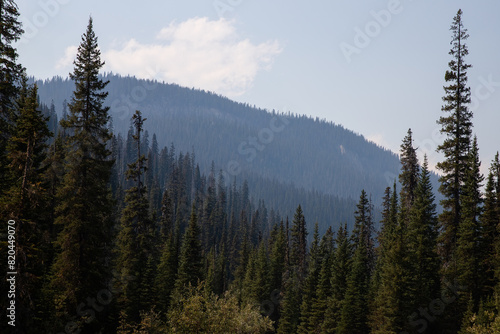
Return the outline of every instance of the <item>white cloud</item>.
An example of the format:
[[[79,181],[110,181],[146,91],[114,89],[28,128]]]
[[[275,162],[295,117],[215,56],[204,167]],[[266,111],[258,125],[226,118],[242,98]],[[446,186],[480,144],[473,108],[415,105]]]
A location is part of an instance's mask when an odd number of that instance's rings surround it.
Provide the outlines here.
[[[194,87],[216,92],[231,97],[241,95],[250,88],[258,72],[262,70],[269,70],[275,57],[281,52],[282,48],[277,41],[268,41],[258,44],[253,44],[250,40],[240,38],[237,33],[233,22],[222,19],[211,21],[207,18],[193,18],[180,23],[174,22],[160,31],[156,37],[158,43],[150,44],[142,44],[134,39],[128,40],[121,48],[113,49],[103,53],[103,58],[106,62],[106,70],[125,75],[128,74],[143,78],[162,80],[190,87]]]
[[[59,59],[55,66],[57,70],[59,70],[69,68],[72,66],[74,60],[75,60],[78,48],[77,46],[70,46],[65,49],[65,53],[63,57]]]
[[[391,144],[387,141],[383,135],[379,133],[375,133],[367,136],[366,137],[367,140],[372,142],[383,148],[391,150],[396,153],[398,153],[398,152],[397,148],[395,151]]]

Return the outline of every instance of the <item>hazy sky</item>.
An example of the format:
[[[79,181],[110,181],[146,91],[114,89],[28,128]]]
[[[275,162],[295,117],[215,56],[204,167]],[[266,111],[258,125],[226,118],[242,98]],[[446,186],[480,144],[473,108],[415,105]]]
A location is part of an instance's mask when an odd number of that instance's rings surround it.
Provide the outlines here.
[[[67,76],[72,69],[74,55],[91,14],[107,71],[163,81],[213,91],[258,107],[315,116],[340,124],[396,152],[408,129],[412,128],[420,155],[427,153],[432,164],[441,159],[434,149],[442,141],[436,121],[441,114],[444,74],[448,67],[452,19],[460,7],[463,11],[463,21],[470,34],[468,63],[474,65],[469,71],[469,81],[473,97],[474,122],[485,172],[500,145],[500,0],[469,1],[449,0],[434,1],[418,0],[301,1],[289,0],[197,0],[189,1],[147,0],[142,2],[126,0],[22,0],[17,0],[26,34],[18,44],[20,62],[28,69],[28,74],[43,79],[56,75]]]

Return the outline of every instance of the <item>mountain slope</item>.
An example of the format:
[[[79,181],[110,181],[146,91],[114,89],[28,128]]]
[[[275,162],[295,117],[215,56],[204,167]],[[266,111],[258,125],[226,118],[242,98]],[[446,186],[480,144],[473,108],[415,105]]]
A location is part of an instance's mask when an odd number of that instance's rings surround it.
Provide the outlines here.
[[[362,136],[333,123],[289,113],[281,114],[251,107],[208,92],[167,84],[108,74],[104,77],[109,81],[107,102],[110,107],[115,132],[126,136],[131,116],[137,108],[148,118],[144,126],[151,136],[155,132],[160,146],[169,145],[172,141],[180,151],[189,152],[194,149],[198,161],[202,164],[202,169],[207,170],[212,160],[231,177],[246,174],[255,174],[282,182],[290,182],[299,187],[345,198],[357,199],[362,188],[372,194],[374,202],[378,203],[385,187],[390,186],[399,171],[399,161],[397,155],[368,141]],[[69,100],[74,85],[69,79],[56,78],[38,83],[41,102],[49,103],[53,100],[57,113],[61,114],[64,99]]]

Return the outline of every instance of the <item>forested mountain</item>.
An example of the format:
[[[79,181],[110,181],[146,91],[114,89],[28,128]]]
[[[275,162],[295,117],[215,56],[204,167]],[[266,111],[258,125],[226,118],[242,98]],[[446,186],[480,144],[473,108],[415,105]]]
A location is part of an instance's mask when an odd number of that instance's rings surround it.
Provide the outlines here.
[[[102,79],[110,81],[108,88],[109,93],[106,103],[110,108],[115,134],[120,133],[125,136],[130,126],[130,117],[137,108],[148,119],[144,126],[150,137],[155,133],[160,147],[174,143],[177,149],[184,152],[191,152],[193,147],[203,172],[208,170],[213,159],[217,169],[221,168],[229,174],[239,176],[239,168],[244,175],[253,174],[286,183],[293,182],[296,186],[342,197],[355,199],[363,188],[370,194],[380,194],[394,179],[399,172],[399,160],[397,155],[368,141],[362,136],[334,123],[286,112],[268,111],[232,101],[224,97],[208,92],[167,84],[108,74]],[[49,80],[37,81],[41,101],[49,105],[53,101],[60,117],[62,113],[64,101],[69,101],[74,85],[69,79],[56,77]]]
[[[208,92],[159,82],[108,74],[103,76],[104,81],[109,80],[107,102],[113,122],[114,132],[125,139],[130,129],[130,118],[135,110],[140,110],[148,121],[144,123],[146,144],[151,141],[154,133],[159,147],[168,146],[173,143],[178,151],[194,153],[202,171],[208,173],[213,160],[217,170],[222,170],[227,181],[249,181],[251,194],[256,200],[262,199],[285,215],[292,215],[298,203],[302,203],[304,211],[309,215],[311,224],[318,220],[322,234],[330,225],[336,227],[345,222],[352,228],[355,200],[363,188],[372,196],[375,206],[382,204],[378,195],[396,179],[400,168],[399,157],[392,152],[368,141],[362,136],[334,123],[286,112],[268,111],[232,101],[225,97]],[[66,111],[64,106],[70,99],[74,85],[71,80],[55,77],[49,80],[37,81],[41,103],[54,105],[60,119]],[[437,177],[432,175],[433,184],[437,187]]]
[[[445,157],[438,164],[442,210],[440,214],[426,156],[419,162],[411,128],[403,139],[399,157],[338,126],[310,118],[259,110],[204,92],[128,78],[98,75],[103,65],[91,17],[81,40],[70,81],[58,79],[31,85],[10,44],[22,34],[14,1],[0,0],[1,36],[6,43],[0,54],[7,61],[0,71],[4,84],[0,85],[0,217],[0,251],[3,255],[0,304],[8,319],[0,323],[0,333],[108,333],[115,334],[162,333],[322,333],[355,334],[404,333],[461,334],[500,333],[500,153],[490,163],[487,176],[481,174],[477,136],[473,136],[470,89],[467,85],[467,30],[463,26],[461,9],[453,19],[449,69],[445,72],[444,103],[438,123],[445,138],[438,149]],[[68,98],[58,118],[55,105]],[[124,102],[128,95],[140,101]],[[380,200],[380,215],[373,204]],[[113,96],[107,91],[114,81]],[[39,85],[48,95],[39,95]]]

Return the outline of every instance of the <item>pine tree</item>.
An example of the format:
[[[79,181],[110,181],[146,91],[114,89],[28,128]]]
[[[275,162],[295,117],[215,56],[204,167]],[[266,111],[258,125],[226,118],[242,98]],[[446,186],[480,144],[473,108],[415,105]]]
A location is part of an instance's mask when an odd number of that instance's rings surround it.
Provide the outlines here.
[[[75,91],[69,107],[71,112],[67,120],[61,122],[62,126],[71,131],[67,139],[66,169],[67,171],[57,196],[59,203],[56,211],[57,217],[55,223],[61,228],[56,244],[58,249],[53,267],[53,273],[50,286],[53,292],[53,300],[56,310],[55,316],[63,322],[68,315],[72,315],[79,304],[89,296],[95,296],[101,290],[109,286],[110,272],[108,263],[111,243],[112,211],[113,206],[110,198],[109,183],[113,162],[109,159],[110,151],[106,148],[111,136],[107,125],[109,120],[108,107],[102,106],[108,92],[102,92],[107,83],[98,78],[99,69],[105,64],[100,60],[100,54],[91,18],[78,50],[74,72],[69,75],[75,83]],[[98,322],[93,322],[91,326],[98,327]],[[106,313],[99,312],[98,317]]]
[[[450,29],[452,33],[452,47],[449,53],[453,59],[448,63],[449,69],[445,74],[445,81],[450,84],[444,87],[445,93],[443,99],[445,103],[441,110],[447,114],[440,117],[437,123],[441,125],[441,133],[445,134],[446,138],[442,144],[438,146],[438,151],[443,153],[445,160],[435,166],[442,172],[440,179],[441,184],[439,190],[446,197],[441,203],[443,211],[438,218],[443,232],[440,236],[441,247],[440,252],[444,262],[444,274],[451,282],[457,274],[456,264],[452,260],[456,247],[458,227],[462,218],[462,195],[468,166],[467,161],[471,143],[472,125],[472,113],[469,109],[468,105],[471,99],[470,89],[467,85],[467,70],[472,66],[465,62],[465,58],[468,54],[468,48],[465,42],[469,36],[463,25],[461,9],[454,18]]]
[[[307,240],[307,234],[306,223],[301,206],[299,205],[295,211],[291,233],[290,260],[290,266],[294,268],[300,278],[303,279],[306,271]]]
[[[179,267],[177,279],[175,285],[177,290],[181,291],[186,285],[197,286],[203,277],[202,250],[200,236],[200,229],[198,225],[198,219],[196,215],[196,209],[193,205],[191,215],[188,227],[183,238],[179,261]]]
[[[14,114],[15,102],[19,92],[19,84],[24,69],[17,61],[18,56],[17,51],[13,44],[19,40],[23,32],[22,25],[18,19],[19,13],[16,3],[12,0],[0,0],[0,98],[0,196],[4,190],[9,189],[8,170],[8,161],[6,157],[6,148],[15,120]]]
[[[16,328],[22,332],[26,332],[30,329],[41,325],[32,323],[39,315],[41,304],[40,295],[42,276],[47,270],[47,264],[50,259],[50,232],[51,226],[47,184],[43,176],[46,170],[45,160],[47,147],[46,142],[51,135],[46,123],[47,119],[42,115],[37,100],[37,86],[28,87],[24,79],[19,104],[20,109],[16,111],[16,117],[12,134],[7,143],[9,168],[13,183],[7,191],[0,210],[5,218],[14,220],[16,224],[16,258],[17,272],[22,274],[17,276],[16,285],[17,296],[16,301]]]
[[[333,231],[331,227],[329,227],[323,236],[319,248],[319,252],[321,255],[321,260],[318,281],[316,287],[316,296],[312,302],[311,315],[308,320],[309,330],[315,333],[320,332],[324,322],[328,304],[328,299],[332,294],[332,288],[331,284],[332,274],[332,269],[334,258],[334,250]]]
[[[320,254],[319,243],[319,230],[317,221],[314,228],[313,239],[310,249],[308,262],[307,276],[305,277],[302,295],[302,303],[300,309],[300,323],[298,327],[297,333],[307,333],[311,330],[309,320],[312,314],[312,302],[317,298],[316,291],[317,285],[318,283],[322,259],[322,254]]]
[[[481,269],[480,274],[482,291],[481,295],[484,299],[493,296],[495,285],[495,244],[499,237],[499,232],[497,231],[497,227],[500,223],[500,212],[497,210],[498,194],[495,189],[494,162],[489,171],[485,188],[483,213],[480,219],[480,231],[481,235],[479,248],[481,251]]]
[[[440,265],[437,246],[438,228],[435,199],[430,179],[430,173],[428,169],[427,157],[425,156],[415,193],[415,200],[410,212],[410,221],[408,229],[408,257],[410,260],[410,271],[411,273],[408,290],[409,297],[407,311],[412,312],[416,310],[423,305],[429,305],[429,303],[440,295],[439,267]],[[429,324],[429,331],[434,326]]]
[[[404,280],[405,259],[403,255],[402,232],[401,221],[398,217],[397,211],[398,203],[396,188],[396,183],[394,183],[392,194],[390,188],[386,188],[383,205],[382,220],[382,228],[379,237],[378,255],[375,272],[372,279],[371,286],[373,297],[370,316],[370,326],[373,333],[397,333],[402,330],[404,313],[402,309],[404,302],[403,297],[403,293],[406,286]]]
[[[136,143],[138,155],[135,162],[128,165],[127,179],[135,185],[127,190],[125,200],[125,207],[122,211],[120,230],[117,237],[116,247],[115,276],[114,287],[121,292],[117,298],[117,304],[121,311],[125,311],[126,318],[138,322],[141,308],[146,303],[145,298],[150,301],[146,291],[146,285],[150,285],[152,279],[145,274],[155,275],[151,273],[156,261],[151,257],[155,248],[152,244],[153,239],[151,222],[149,218],[149,202],[146,195],[148,191],[141,180],[145,171],[145,156],[141,154],[141,134],[145,120],[139,110],[131,117],[136,130],[133,138]],[[149,262],[149,273],[143,266]]]
[[[401,205],[405,210],[406,212],[409,211],[414,201],[415,195],[415,191],[418,182],[419,166],[416,150],[413,146],[412,132],[409,128],[407,135],[403,140],[401,147],[401,172],[399,175],[399,180],[401,185],[400,198]]]
[[[160,260],[157,270],[157,275],[154,284],[156,290],[158,301],[158,311],[164,313],[168,312],[172,295],[174,291],[178,268],[179,256],[179,241],[178,236],[180,232],[178,227],[175,232],[171,231],[166,243],[164,243]]]
[[[270,277],[272,290],[276,289],[281,290],[282,288],[282,281],[283,273],[285,270],[285,261],[286,243],[287,243],[283,221],[281,219],[280,225],[275,225],[272,231],[269,239],[272,243],[270,246]]]
[[[351,269],[347,281],[347,285],[344,298],[342,305],[338,327],[338,333],[359,334],[369,333],[368,320],[368,300],[370,271],[368,263],[369,262],[365,246],[361,245],[357,245],[353,256]]]
[[[394,183],[392,196],[387,191],[384,199],[383,224],[381,234],[379,238],[380,245],[376,272],[372,281],[372,292],[374,296],[371,318],[371,325],[373,333],[393,333],[402,331],[407,316],[410,311],[409,282],[412,275],[409,265],[411,258],[408,254],[410,215],[416,196],[419,173],[419,168],[416,150],[413,146],[412,132],[409,128],[407,135],[403,140],[401,147],[401,171],[399,178],[401,185],[399,207],[396,189],[396,183]]]
[[[479,218],[481,214],[483,201],[481,192],[482,182],[484,178],[480,172],[480,163],[476,136],[473,141],[471,149],[468,156],[468,161],[469,169],[467,170],[461,203],[462,207],[462,216],[457,233],[457,243],[454,263],[455,261],[458,273],[457,276],[458,282],[462,285],[467,285],[467,290],[460,293],[464,295],[458,302],[462,307],[462,309],[465,313],[467,301],[471,298],[474,312],[478,306],[480,298],[479,273],[480,268],[479,265],[481,260],[480,256],[479,241],[480,233]]]
[[[341,226],[339,228],[335,242],[336,246],[331,270],[332,274],[330,283],[332,291],[331,295],[328,299],[328,305],[325,314],[325,319],[322,325],[322,333],[337,333],[340,318],[346,290],[347,290],[347,278],[350,272],[352,257],[352,246],[348,234],[347,225]]]
[[[302,302],[302,292],[304,279],[306,274],[307,234],[306,223],[301,206],[299,205],[296,210],[291,231],[290,249],[289,266],[288,270],[285,274],[284,291],[284,295],[280,310],[281,314],[280,322],[278,328],[278,333],[295,333],[300,322],[300,306]]]
[[[354,226],[351,237],[353,246],[355,249],[359,246],[364,246],[366,252],[370,273],[374,266],[374,246],[373,235],[374,229],[372,212],[373,214],[373,209],[371,201],[368,197],[364,189],[361,191],[360,200],[356,206]]]
[[[369,284],[374,262],[374,244],[372,235],[373,227],[372,208],[364,190],[363,190],[360,197],[355,215],[355,226],[353,232],[353,238],[354,254],[352,258],[352,265],[347,280],[347,285],[340,315],[340,320],[338,326],[338,333],[366,333],[369,331],[368,322],[368,317],[369,311],[368,306]]]

